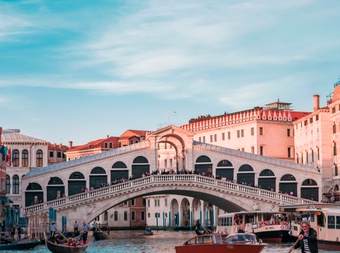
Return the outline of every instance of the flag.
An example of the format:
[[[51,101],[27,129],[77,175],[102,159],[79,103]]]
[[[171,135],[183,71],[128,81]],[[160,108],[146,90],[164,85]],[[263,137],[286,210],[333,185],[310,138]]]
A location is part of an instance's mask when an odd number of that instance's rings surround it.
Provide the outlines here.
[[[11,166],[12,164],[12,153],[11,148],[8,148],[8,149],[6,157],[6,162],[8,166]]]

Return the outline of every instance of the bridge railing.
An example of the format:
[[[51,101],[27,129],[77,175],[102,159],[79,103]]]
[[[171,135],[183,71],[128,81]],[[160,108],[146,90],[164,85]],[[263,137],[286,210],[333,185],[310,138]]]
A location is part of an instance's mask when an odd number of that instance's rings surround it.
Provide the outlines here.
[[[130,189],[137,186],[147,185],[156,182],[185,182],[189,183],[196,182],[206,185],[213,186],[220,188],[227,189],[235,193],[242,193],[261,197],[278,201],[282,203],[289,203],[293,204],[304,203],[312,204],[317,202],[310,200],[304,199],[284,194],[244,185],[203,176],[192,174],[172,174],[170,175],[154,175],[117,184],[82,193],[59,199],[31,206],[25,208],[25,212],[27,213],[43,211],[51,207],[56,207],[92,198]]]

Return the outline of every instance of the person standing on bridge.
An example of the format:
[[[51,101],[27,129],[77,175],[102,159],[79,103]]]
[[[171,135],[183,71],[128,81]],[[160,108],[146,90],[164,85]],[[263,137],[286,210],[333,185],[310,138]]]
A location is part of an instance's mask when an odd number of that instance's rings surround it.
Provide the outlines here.
[[[89,229],[90,229],[88,224],[84,221],[82,227],[81,226],[82,234],[83,243],[86,244],[88,233]]]

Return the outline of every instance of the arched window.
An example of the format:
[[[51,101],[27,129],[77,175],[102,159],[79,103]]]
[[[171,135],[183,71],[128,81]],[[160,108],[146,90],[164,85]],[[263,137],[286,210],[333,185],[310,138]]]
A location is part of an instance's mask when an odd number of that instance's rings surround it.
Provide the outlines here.
[[[8,175],[6,175],[6,194],[10,194],[10,186],[11,188],[10,180],[10,176]]]
[[[22,152],[22,167],[28,167],[28,152],[25,148]]]
[[[13,194],[19,194],[19,177],[18,175],[14,175],[13,178]]]
[[[118,221],[118,211],[115,211],[114,214],[114,221]]]
[[[108,212],[106,210],[104,213],[104,220],[107,221],[108,219]]]
[[[19,152],[16,148],[15,150],[13,150],[12,158],[13,162],[13,167],[19,167]]]
[[[124,221],[127,221],[128,219],[128,214],[126,210],[124,213]]]
[[[39,149],[38,151],[37,149],[36,156],[36,167],[42,167],[43,165],[43,153],[41,149]]]

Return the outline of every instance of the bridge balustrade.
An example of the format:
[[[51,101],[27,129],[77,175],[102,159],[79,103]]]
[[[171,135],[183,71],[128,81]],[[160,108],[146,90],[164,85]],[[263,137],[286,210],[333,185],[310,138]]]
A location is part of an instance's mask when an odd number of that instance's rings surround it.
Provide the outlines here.
[[[77,202],[88,199],[106,195],[111,193],[115,193],[136,187],[150,184],[154,182],[173,182],[174,184],[177,182],[197,182],[204,185],[213,186],[217,188],[227,189],[235,193],[242,193],[261,197],[265,199],[270,199],[278,201],[281,203],[288,203],[292,204],[305,203],[311,204],[317,202],[310,200],[304,199],[289,195],[266,190],[254,187],[239,184],[232,182],[224,181],[204,176],[193,174],[173,174],[169,175],[154,175],[117,184],[82,193],[59,199],[31,206],[25,208],[26,213],[29,213],[43,211],[51,207],[56,207]]]

